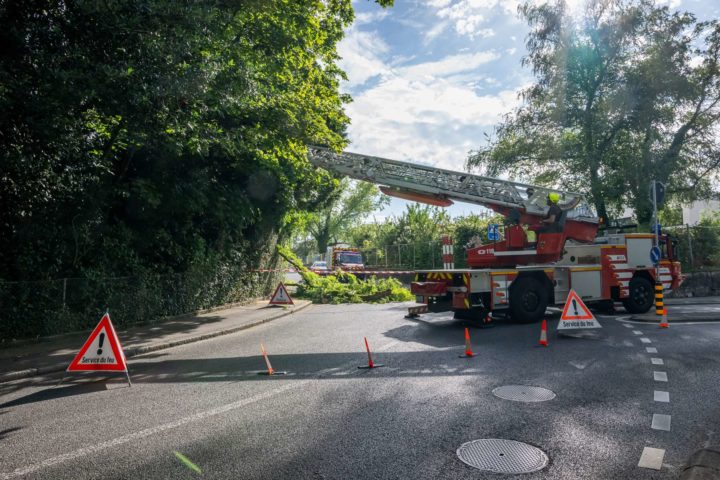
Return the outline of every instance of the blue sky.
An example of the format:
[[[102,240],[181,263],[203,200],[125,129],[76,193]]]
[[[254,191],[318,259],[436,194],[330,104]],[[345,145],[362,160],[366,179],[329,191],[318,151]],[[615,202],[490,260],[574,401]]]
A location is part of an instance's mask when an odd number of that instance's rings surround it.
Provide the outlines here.
[[[519,102],[518,91],[534,81],[531,72],[520,64],[525,48],[524,44],[527,27],[517,16],[518,0],[396,0],[393,8],[383,9],[369,0],[353,0],[357,18],[338,47],[348,79],[340,88],[355,100],[345,108],[351,120],[348,150],[396,159],[425,163],[461,171],[468,152],[485,143],[485,135]],[[694,12],[700,19],[719,18],[720,0],[657,0],[657,4]],[[377,219],[401,213],[405,208],[406,201],[393,199],[391,205],[375,215]],[[482,207],[459,203],[449,208],[453,216],[480,211]],[[585,0],[568,0],[571,11],[581,12]]]

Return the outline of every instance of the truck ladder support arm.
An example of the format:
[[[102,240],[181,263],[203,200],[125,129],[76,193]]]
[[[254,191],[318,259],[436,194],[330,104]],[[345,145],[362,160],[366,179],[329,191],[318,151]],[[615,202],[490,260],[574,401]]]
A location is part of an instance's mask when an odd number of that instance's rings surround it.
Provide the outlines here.
[[[548,193],[556,190],[505,180],[452,171],[424,165],[347,152],[337,153],[327,148],[310,146],[308,157],[310,162],[327,170],[356,179],[385,186],[400,193],[415,193],[438,199],[449,199],[482,205],[502,213],[514,208],[529,217],[543,217],[547,207],[545,199]],[[559,207],[567,211],[568,219],[598,224],[598,220],[579,193],[557,191],[564,202]],[[528,191],[533,191],[532,195],[528,195]]]

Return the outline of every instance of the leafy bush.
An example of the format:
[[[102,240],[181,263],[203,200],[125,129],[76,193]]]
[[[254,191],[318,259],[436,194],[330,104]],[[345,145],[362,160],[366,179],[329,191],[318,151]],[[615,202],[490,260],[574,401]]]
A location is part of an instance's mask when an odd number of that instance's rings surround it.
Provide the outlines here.
[[[296,295],[307,298],[316,303],[384,303],[398,301],[409,301],[413,299],[412,294],[395,278],[379,279],[374,276],[364,280],[358,279],[355,275],[339,271],[335,275],[320,276],[308,270],[291,250],[278,245],[277,252],[290,263],[296,269],[305,282],[298,286]]]

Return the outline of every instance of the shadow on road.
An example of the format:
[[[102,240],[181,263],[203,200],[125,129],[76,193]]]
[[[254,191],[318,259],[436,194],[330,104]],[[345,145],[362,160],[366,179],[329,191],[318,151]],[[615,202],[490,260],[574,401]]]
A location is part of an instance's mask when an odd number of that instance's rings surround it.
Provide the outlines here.
[[[56,378],[52,387],[31,394],[2,404],[0,404],[0,408],[7,408],[32,403],[62,398],[66,397],[107,390],[107,386],[105,382],[96,381],[92,382],[73,380],[71,385],[55,387],[57,380]]]

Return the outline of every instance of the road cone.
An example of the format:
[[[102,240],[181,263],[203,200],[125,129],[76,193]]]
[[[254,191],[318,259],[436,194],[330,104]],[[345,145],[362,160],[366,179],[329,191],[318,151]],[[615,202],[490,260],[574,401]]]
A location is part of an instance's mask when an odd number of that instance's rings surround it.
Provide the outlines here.
[[[265,361],[267,367],[267,371],[258,372],[259,375],[266,375],[270,376],[277,375],[283,375],[288,372],[282,371],[276,371],[273,369],[266,351],[263,344],[261,342],[261,351]]]
[[[659,325],[659,328],[669,328],[669,324],[667,318],[667,309],[665,308],[663,308],[663,316]]]
[[[358,368],[363,369],[371,369],[385,366],[382,364],[375,364],[373,361],[369,345],[366,337],[364,337],[364,340],[367,352],[368,358],[368,365],[358,366]]]
[[[467,327],[465,329],[465,351],[464,355],[461,355],[458,357],[463,358],[470,358],[474,356],[471,345],[469,331]]]
[[[548,346],[547,333],[547,324],[546,319],[543,319],[541,326],[541,332],[539,344],[542,346],[546,347]]]

